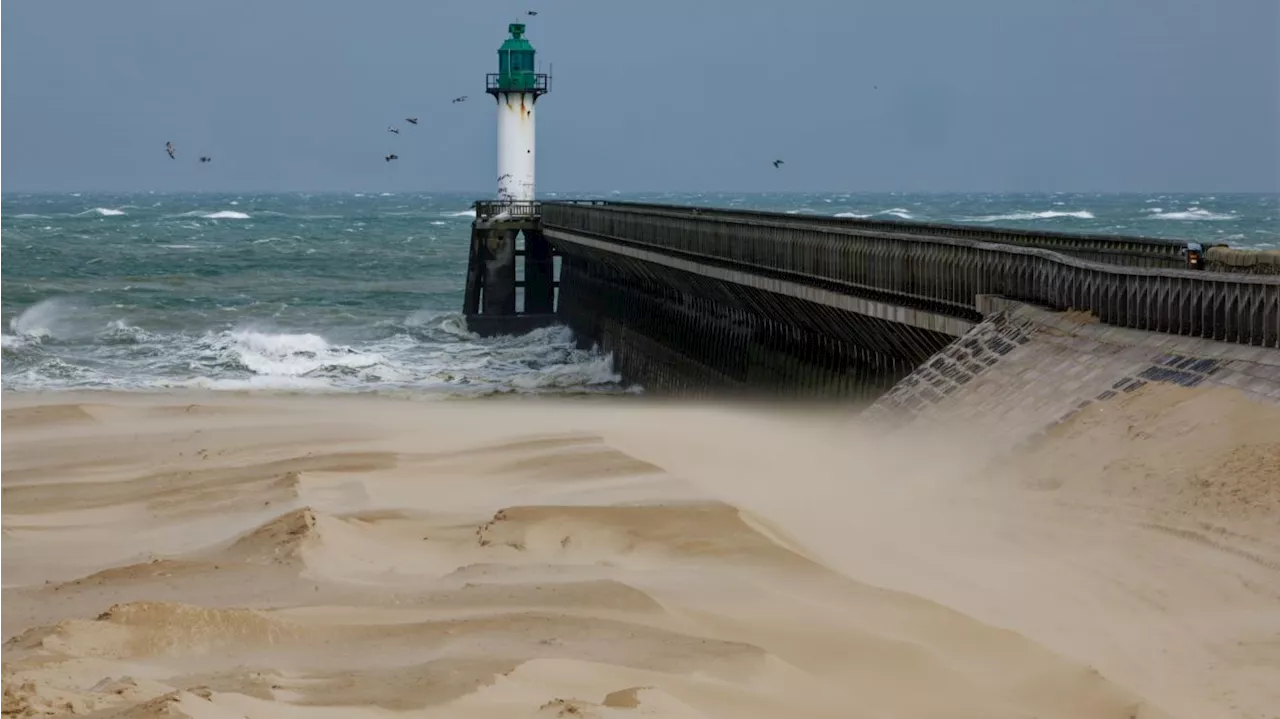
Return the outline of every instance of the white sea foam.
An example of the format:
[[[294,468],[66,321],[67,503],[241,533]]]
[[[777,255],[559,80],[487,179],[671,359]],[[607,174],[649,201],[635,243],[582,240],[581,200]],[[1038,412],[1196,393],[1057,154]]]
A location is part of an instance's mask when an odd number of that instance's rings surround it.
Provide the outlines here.
[[[910,212],[910,211],[904,208],[891,208],[891,209],[879,211],[874,215],[889,215],[903,219],[914,219]]]
[[[453,337],[469,339],[479,339],[478,335],[469,331],[462,315],[456,313],[444,312],[433,310],[420,310],[410,314],[404,321],[404,326],[417,330],[434,330]]]
[[[1010,213],[961,218],[966,221],[979,222],[1015,221],[1027,221],[1063,218],[1088,219],[1096,218],[1092,213],[1086,210],[1072,211],[1061,211],[1051,210],[1037,212],[1021,211]]]
[[[0,333],[0,347],[6,350],[12,350],[24,347],[29,343],[29,339],[19,335],[13,335],[6,333]]]
[[[463,210],[454,212],[448,212],[442,213],[442,216],[449,217],[475,217],[475,209],[473,208]]]
[[[901,219],[909,220],[914,218],[910,211],[904,208],[892,208],[871,213],[841,212],[833,214],[834,217],[843,218],[865,219],[874,217],[887,215]]]
[[[119,319],[108,323],[84,318],[94,308],[77,306],[66,298],[56,298],[31,307],[14,319],[2,340],[7,361],[21,362],[21,367],[5,373],[5,388],[32,390],[83,388],[134,389],[193,387],[220,390],[276,390],[309,392],[416,391],[470,396],[497,393],[633,391],[620,388],[610,357],[577,348],[572,333],[563,326],[543,328],[521,336],[482,338],[468,330],[459,313],[426,310],[413,313],[400,322],[383,322],[379,339],[337,341],[319,332],[283,331],[256,325],[195,335],[179,332],[150,332]],[[94,346],[109,353],[112,361],[96,370],[94,357],[99,355]],[[61,349],[73,334],[74,353],[63,358]]]
[[[1237,219],[1237,215],[1229,213],[1215,213],[1199,207],[1190,207],[1183,211],[1157,212],[1154,207],[1146,219],[1159,220],[1192,221],[1217,221]]]
[[[164,341],[162,336],[149,332],[144,329],[130,324],[124,320],[119,319],[109,322],[105,329],[97,334],[96,340],[105,344],[115,345],[128,344],[140,344]]]
[[[120,209],[101,207],[95,207],[76,214],[76,216],[82,216],[88,214],[96,214],[103,217],[122,216],[127,214],[122,209]]]
[[[188,218],[211,219],[250,219],[250,215],[243,212],[232,210],[208,211],[210,210],[193,210],[174,215],[169,215],[170,218]],[[263,214],[269,214],[283,216],[288,216],[281,213],[267,212]]]
[[[338,368],[358,369],[370,367],[386,361],[380,354],[358,351],[348,346],[332,345],[319,335],[310,333],[276,333],[252,330],[233,330],[205,337],[205,342],[218,356],[219,364],[238,366],[258,376],[301,377],[326,368]]]
[[[526,390],[551,389],[563,390],[577,387],[603,385],[617,383],[621,379],[613,370],[611,356],[601,356],[585,362],[559,364],[546,367],[540,371],[515,375],[510,382],[512,388]]]
[[[318,377],[274,376],[254,376],[243,378],[213,378],[200,376],[187,379],[162,378],[154,381],[151,386],[166,389],[192,389],[226,391],[255,391],[330,392],[336,390],[326,378]]]

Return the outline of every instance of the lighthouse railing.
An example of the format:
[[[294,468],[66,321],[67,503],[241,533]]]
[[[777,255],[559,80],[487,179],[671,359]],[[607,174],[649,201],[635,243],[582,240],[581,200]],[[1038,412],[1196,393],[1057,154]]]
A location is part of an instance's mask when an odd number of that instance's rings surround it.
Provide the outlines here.
[[[499,73],[490,73],[486,75],[486,91],[490,93],[509,92],[530,92],[538,94],[544,94],[550,92],[550,78],[549,74],[518,72],[505,74]]]
[[[508,217],[517,218],[538,218],[541,214],[541,203],[536,201],[517,201],[497,200],[495,201],[477,201],[475,205],[476,219],[483,220],[499,219]]]

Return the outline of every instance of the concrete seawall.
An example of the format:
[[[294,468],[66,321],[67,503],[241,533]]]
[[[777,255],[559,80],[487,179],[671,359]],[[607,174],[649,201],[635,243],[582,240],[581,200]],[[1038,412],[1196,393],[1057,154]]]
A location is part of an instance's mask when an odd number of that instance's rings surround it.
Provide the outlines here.
[[[979,300],[988,313],[984,321],[924,362],[865,411],[866,417],[890,424],[964,424],[1015,448],[1093,404],[1105,402],[1150,383],[1168,383],[1188,387],[1232,387],[1256,400],[1280,405],[1280,354],[1277,350],[1103,325],[1086,314],[1054,312],[988,295]]]
[[[1222,247],[1211,247],[1205,252],[1206,268],[1211,271],[1230,272],[1250,274],[1275,275],[1280,274],[1280,250],[1257,250]]]

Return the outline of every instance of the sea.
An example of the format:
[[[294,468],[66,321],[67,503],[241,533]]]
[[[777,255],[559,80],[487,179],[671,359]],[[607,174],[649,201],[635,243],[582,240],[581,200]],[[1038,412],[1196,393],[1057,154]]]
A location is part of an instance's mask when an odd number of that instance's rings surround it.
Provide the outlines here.
[[[0,302],[4,332],[0,383],[4,391],[111,389],[144,391],[190,388],[300,392],[368,392],[452,396],[557,393],[635,393],[643,388],[624,385],[611,369],[610,357],[577,347],[567,327],[548,327],[519,337],[481,338],[468,331],[460,314],[474,194],[361,192],[334,194],[171,194],[151,193],[4,194],[0,199]],[[768,210],[799,214],[894,218],[1193,239],[1256,248],[1280,248],[1280,195],[949,194],[543,193],[542,199],[605,199]]]

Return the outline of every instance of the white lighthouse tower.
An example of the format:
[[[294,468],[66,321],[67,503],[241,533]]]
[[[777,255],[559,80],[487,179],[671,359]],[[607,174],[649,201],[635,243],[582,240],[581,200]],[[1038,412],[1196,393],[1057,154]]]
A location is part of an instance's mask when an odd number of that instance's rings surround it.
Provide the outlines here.
[[[498,201],[511,204],[508,210],[512,215],[534,214],[535,184],[535,106],[537,98],[549,91],[549,76],[535,72],[535,50],[524,36],[525,24],[513,22],[508,28],[510,35],[499,48],[499,72],[486,75],[486,92],[494,96],[497,103],[497,169]]]
[[[556,289],[554,248],[542,232],[539,207],[535,200],[535,102],[549,91],[549,75],[535,72],[535,50],[524,36],[525,24],[515,23],[508,25],[509,36],[499,48],[498,72],[486,75],[486,90],[497,102],[497,201],[477,201],[463,305],[469,328],[483,335],[510,332],[525,332],[555,320]],[[517,258],[524,256],[524,279],[517,279]]]

